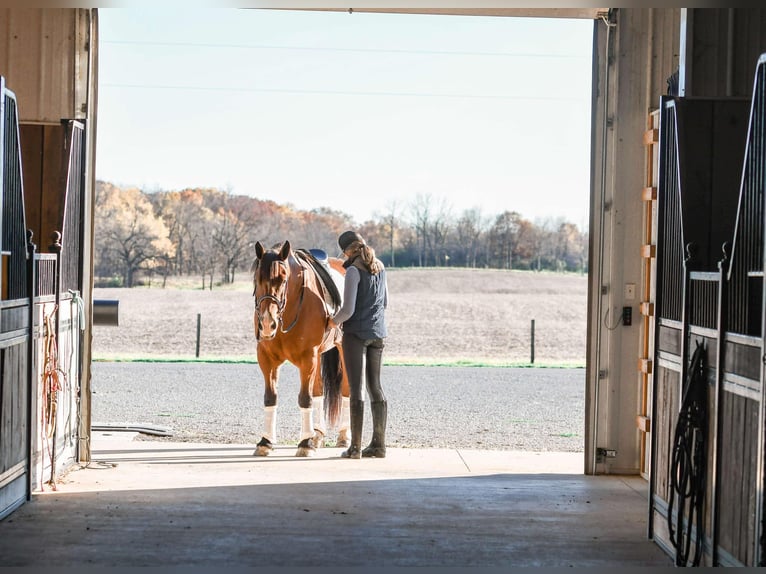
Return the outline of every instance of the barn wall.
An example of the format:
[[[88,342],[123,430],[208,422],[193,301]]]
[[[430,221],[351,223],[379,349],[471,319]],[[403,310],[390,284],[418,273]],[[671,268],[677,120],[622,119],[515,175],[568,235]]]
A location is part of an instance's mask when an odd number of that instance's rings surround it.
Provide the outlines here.
[[[60,9],[13,9],[0,9],[0,74],[6,77],[9,88],[15,92],[19,102],[20,118],[22,122],[45,123],[57,123],[63,118],[85,118],[87,110],[88,62],[88,10]]]
[[[594,91],[592,169],[590,280],[587,367],[585,470],[592,473],[640,473],[641,435],[636,426],[636,414],[641,413],[641,375],[639,368],[642,353],[638,290],[636,299],[626,300],[625,285],[640,285],[646,279],[641,257],[646,211],[640,196],[646,184],[647,157],[644,139],[650,113],[658,108],[660,96],[667,92],[669,77],[678,70],[681,95],[705,97],[728,95],[750,98],[757,56],[766,50],[766,10],[752,9],[657,9],[627,8],[612,11],[612,29],[597,19],[595,53],[596,84]],[[619,325],[619,313],[624,306],[632,307],[634,321],[631,327]],[[602,460],[597,449],[606,449],[617,455]]]
[[[585,471],[589,473],[615,473],[638,474],[641,469],[641,437],[636,418],[641,409],[641,375],[638,368],[641,357],[639,309],[644,268],[640,254],[645,226],[642,193],[646,183],[647,158],[644,137],[651,112],[656,109],[667,87],[667,79],[679,66],[680,9],[621,9],[612,12],[611,29],[602,21],[596,22],[596,88],[594,92],[591,216],[590,224],[591,244],[589,286],[589,325],[587,365]],[[631,307],[634,319],[630,327],[620,324],[620,314],[624,306]],[[626,298],[625,285],[637,286],[634,298]],[[598,449],[605,449],[615,456],[602,457]]]
[[[82,461],[90,460],[90,354],[92,299],[92,254],[97,78],[97,9],[0,8],[0,72],[18,100],[24,173],[29,228],[35,232],[33,240],[42,253],[50,250],[52,231],[59,231],[66,187],[66,158],[63,153],[62,121],[78,120],[84,125],[85,159],[83,167],[85,192],[82,197],[83,242],[78,245],[80,253],[63,255],[69,261],[81,262],[82,292],[78,294],[85,306],[85,329],[83,333],[73,330],[63,307],[60,311],[61,337],[76,334],[83,339],[72,342],[76,364],[67,375],[67,384],[75,393],[62,398],[62,404],[72,409],[67,420],[58,425],[57,443],[49,445],[59,454],[56,463],[77,458]],[[42,446],[35,445],[37,475],[45,475]],[[71,398],[78,395],[78,403],[72,404]],[[39,355],[34,364],[41,366]]]

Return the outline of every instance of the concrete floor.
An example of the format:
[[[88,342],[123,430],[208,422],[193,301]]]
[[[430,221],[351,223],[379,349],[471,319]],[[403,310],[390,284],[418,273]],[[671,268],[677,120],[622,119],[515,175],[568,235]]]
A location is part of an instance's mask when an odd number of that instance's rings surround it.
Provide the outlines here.
[[[386,459],[341,460],[340,449],[326,448],[310,459],[294,458],[294,448],[283,447],[267,458],[251,457],[253,446],[177,443],[135,440],[130,433],[97,433],[93,440],[93,462],[64,476],[54,491],[47,488],[0,523],[0,566],[393,566],[453,566],[470,567],[575,566],[579,567],[650,566],[673,567],[672,559],[646,536],[647,482],[639,477],[590,477],[582,475],[582,454],[553,454],[437,449],[390,449]]]

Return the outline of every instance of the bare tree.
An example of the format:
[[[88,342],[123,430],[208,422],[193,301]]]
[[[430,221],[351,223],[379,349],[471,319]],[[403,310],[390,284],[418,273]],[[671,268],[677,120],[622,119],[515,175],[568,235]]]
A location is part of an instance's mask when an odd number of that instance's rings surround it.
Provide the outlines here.
[[[436,200],[432,210],[433,216],[430,224],[427,228],[427,232],[429,251],[434,265],[442,265],[447,264],[449,257],[446,248],[447,242],[453,226],[451,212],[452,210],[451,205],[443,196]]]
[[[418,248],[418,265],[422,267],[427,264],[426,258],[427,258],[428,233],[431,217],[431,206],[433,202],[432,196],[429,194],[418,193],[410,204],[410,210],[412,219],[416,234],[416,241]]]
[[[397,232],[400,224],[399,219],[401,208],[400,202],[396,199],[391,199],[385,203],[385,211],[381,218],[391,259],[390,267],[395,267],[395,244]]]
[[[480,208],[473,208],[464,211],[457,221],[455,228],[458,247],[462,254],[463,264],[467,267],[476,267],[477,263],[477,259],[481,245],[481,237],[486,232],[487,224],[486,218],[482,215]]]

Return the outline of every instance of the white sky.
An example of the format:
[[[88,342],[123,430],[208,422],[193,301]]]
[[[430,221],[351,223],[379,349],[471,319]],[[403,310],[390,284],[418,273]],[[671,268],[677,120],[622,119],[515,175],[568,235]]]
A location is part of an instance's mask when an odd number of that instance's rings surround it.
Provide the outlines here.
[[[454,215],[475,207],[490,217],[511,209],[530,219],[561,216],[583,228],[587,227],[590,166],[590,121],[592,21],[582,20],[409,15],[236,9],[118,9],[99,9],[99,106],[96,177],[121,185],[135,185],[146,190],[216,187],[305,209],[326,206],[352,215],[360,223],[385,212],[393,200],[405,207],[420,193],[445,203]]]

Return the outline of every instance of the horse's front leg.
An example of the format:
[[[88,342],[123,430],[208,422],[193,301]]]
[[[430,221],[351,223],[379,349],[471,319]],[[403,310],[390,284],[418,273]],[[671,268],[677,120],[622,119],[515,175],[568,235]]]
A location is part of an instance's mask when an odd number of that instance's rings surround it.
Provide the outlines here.
[[[262,371],[264,379],[264,428],[261,439],[258,443],[253,454],[255,456],[268,456],[273,450],[273,446],[276,442],[277,398],[277,388],[279,363],[269,359],[267,355],[258,353],[258,361]]]
[[[322,397],[314,397],[316,384],[321,390],[321,382],[317,380],[320,374],[319,367],[319,356],[318,352],[301,361],[299,365],[301,384],[298,400],[301,416],[301,432],[296,456],[303,457],[313,456],[323,441],[324,433],[322,429],[323,413]]]

